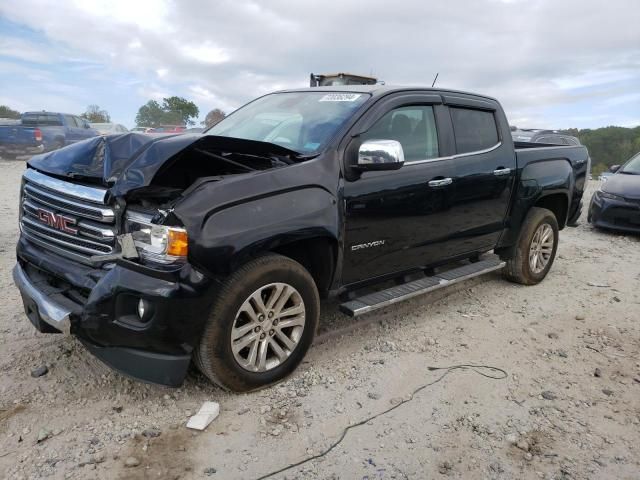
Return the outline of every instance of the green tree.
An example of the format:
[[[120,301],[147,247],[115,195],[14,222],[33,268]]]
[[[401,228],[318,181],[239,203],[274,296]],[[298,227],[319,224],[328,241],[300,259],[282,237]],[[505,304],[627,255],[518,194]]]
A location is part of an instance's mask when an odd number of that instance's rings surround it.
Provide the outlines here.
[[[226,117],[226,113],[220,109],[216,108],[208,112],[206,116],[204,121],[201,122],[201,124],[208,128],[218,123]]]
[[[192,125],[196,123],[192,119],[197,118],[199,114],[199,109],[194,103],[181,97],[173,96],[167,98],[163,98],[163,103],[162,108],[166,114],[165,117],[168,120],[172,120],[171,122],[167,121],[167,123],[177,123],[183,125]]]
[[[640,126],[632,128],[619,127],[615,126],[608,126],[603,128],[593,129],[569,129],[562,132],[578,137],[581,143],[587,147],[592,161],[592,174],[595,176],[608,169],[610,166],[623,163],[636,153],[640,151]]]
[[[20,112],[14,110],[9,107],[4,105],[0,105],[0,118],[18,119],[22,118]]]
[[[165,113],[159,103],[155,100],[151,100],[139,108],[135,121],[137,126],[146,127],[157,127],[163,124],[164,115]]]
[[[163,125],[192,125],[196,123],[191,119],[197,118],[199,114],[199,109],[194,103],[181,97],[174,96],[163,99],[162,105],[155,100],[151,100],[144,105],[140,107],[136,116],[136,125],[144,127],[157,127]]]
[[[80,115],[83,118],[93,123],[109,123],[111,119],[109,113],[105,110],[100,109],[98,105],[93,104],[88,106],[85,112]]]

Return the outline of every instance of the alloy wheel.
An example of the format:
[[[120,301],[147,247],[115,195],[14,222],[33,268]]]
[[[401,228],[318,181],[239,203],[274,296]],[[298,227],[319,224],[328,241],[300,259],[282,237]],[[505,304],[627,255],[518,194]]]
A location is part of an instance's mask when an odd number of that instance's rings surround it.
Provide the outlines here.
[[[263,372],[274,369],[283,363],[293,352],[299,343],[305,326],[305,306],[302,297],[294,287],[285,283],[271,283],[256,290],[246,299],[236,314],[231,334],[231,345],[234,358],[239,365],[246,370],[254,372]]]
[[[539,226],[534,235],[531,244],[529,254],[529,263],[531,271],[535,274],[541,273],[546,267],[552,255],[555,241],[555,235],[551,225],[544,223]]]

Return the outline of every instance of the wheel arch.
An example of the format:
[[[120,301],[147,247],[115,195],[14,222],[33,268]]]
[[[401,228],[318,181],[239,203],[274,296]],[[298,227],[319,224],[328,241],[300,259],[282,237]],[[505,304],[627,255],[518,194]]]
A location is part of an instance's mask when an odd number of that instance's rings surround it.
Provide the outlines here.
[[[569,199],[566,193],[550,193],[552,194],[545,195],[539,198],[532,206],[533,207],[545,208],[553,213],[557,220],[559,229],[561,230],[566,226],[569,204]]]
[[[326,236],[319,236],[283,243],[272,249],[271,251],[295,260],[308,270],[315,282],[321,297],[325,298],[331,286],[336,269],[336,263],[338,251],[338,243],[336,239]]]

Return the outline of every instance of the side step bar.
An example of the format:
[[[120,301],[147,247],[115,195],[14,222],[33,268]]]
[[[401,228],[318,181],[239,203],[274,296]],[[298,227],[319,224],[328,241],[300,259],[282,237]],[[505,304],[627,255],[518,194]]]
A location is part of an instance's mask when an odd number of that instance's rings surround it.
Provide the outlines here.
[[[497,270],[502,269],[506,263],[494,254],[483,260],[439,273],[433,276],[427,277],[383,290],[365,295],[343,303],[339,307],[340,311],[350,316],[355,317],[417,296]]]

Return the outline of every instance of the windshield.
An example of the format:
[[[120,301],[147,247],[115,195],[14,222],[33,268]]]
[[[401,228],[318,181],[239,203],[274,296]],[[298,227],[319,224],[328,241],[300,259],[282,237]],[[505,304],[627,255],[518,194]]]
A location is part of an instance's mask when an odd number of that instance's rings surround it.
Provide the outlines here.
[[[640,153],[638,153],[627,162],[620,170],[621,173],[632,174],[640,175]]]
[[[243,107],[221,121],[205,133],[209,135],[224,136],[273,143],[302,154],[308,155],[320,152],[338,130],[368,98],[368,93],[334,93],[333,92],[295,92],[271,94],[258,99]]]

